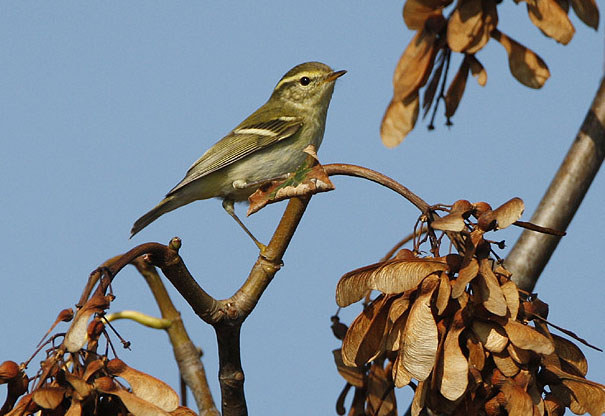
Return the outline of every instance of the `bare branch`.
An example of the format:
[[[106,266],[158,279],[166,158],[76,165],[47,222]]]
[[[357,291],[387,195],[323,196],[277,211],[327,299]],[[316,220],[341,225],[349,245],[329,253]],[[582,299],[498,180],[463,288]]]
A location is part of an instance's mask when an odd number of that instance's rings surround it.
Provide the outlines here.
[[[513,225],[530,230],[561,237],[566,235],[566,232],[553,229],[536,225],[529,222],[521,221],[514,221]]]
[[[536,314],[532,314],[532,317],[541,321],[555,328],[569,336],[575,339],[585,345],[600,352],[604,351],[600,348],[595,346],[589,343],[584,339],[575,334],[574,332],[561,327],[548,321],[544,318]]]
[[[242,323],[255,307],[267,287],[282,264],[282,258],[309,202],[310,196],[290,199],[282,218],[264,254],[259,256],[247,279],[239,290],[229,299],[220,301],[221,309],[226,312],[221,315],[222,319],[213,324],[217,335],[219,355],[219,379],[222,396],[222,412],[223,416],[247,414],[244,392],[244,374],[241,363],[240,346],[240,331]]]
[[[183,376],[196,395],[196,399],[203,414],[210,415],[217,414],[205,378],[203,367],[199,361],[198,352],[190,342],[177,312],[172,305],[156,273],[149,266],[154,265],[160,268],[173,285],[190,305],[197,315],[216,329],[219,351],[219,378],[222,396],[222,416],[247,414],[243,387],[244,379],[240,354],[240,329],[244,320],[252,311],[265,290],[282,264],[282,258],[309,202],[310,196],[291,199],[277,228],[265,252],[259,256],[244,284],[231,298],[218,301],[203,290],[189,272],[178,254],[180,243],[179,238],[173,238],[168,246],[157,243],[147,243],[136,247],[121,256],[117,256],[107,261],[99,268],[93,272],[82,295],[80,304],[84,304],[96,283],[101,280],[94,293],[104,294],[114,276],[127,264],[134,263],[149,283],[164,317],[172,317],[175,324],[169,328],[169,332],[175,355]]]
[[[166,330],[173,348],[173,352],[183,380],[191,390],[197,404],[200,414],[206,416],[219,416],[218,412],[210,390],[204,366],[200,358],[202,354],[190,339],[179,313],[174,306],[163,283],[155,268],[144,261],[142,257],[138,257],[132,263],[145,279],[157,303],[163,318],[171,321],[170,327]]]
[[[423,213],[428,213],[430,206],[422,199],[411,191],[406,187],[394,180],[380,173],[370,169],[359,166],[347,164],[330,164],[323,166],[325,170],[330,176],[337,175],[355,176],[356,177],[364,178],[384,186],[400,194],[413,204]]]
[[[248,278],[239,290],[229,299],[224,302],[235,305],[239,319],[244,320],[251,312],[277,271],[279,270],[282,264],[282,258],[300,221],[310,199],[310,196],[303,198],[292,198],[289,202],[280,222],[268,246],[264,255],[259,256],[250,273]]]
[[[222,313],[219,302],[202,289],[189,272],[187,268],[178,254],[178,248],[180,248],[180,240],[177,238],[173,238],[168,247],[157,243],[149,243],[138,246],[147,249],[135,252],[138,254],[148,254],[148,260],[154,265],[160,268],[164,274],[179,292],[200,318],[211,325],[220,320]],[[130,251],[136,250],[138,247]]]
[[[567,155],[532,218],[530,222],[545,227],[565,231],[579,207],[602,163],[605,155],[605,77],[601,82],[599,89],[588,113]],[[506,259],[507,268],[513,273],[513,279],[520,288],[531,292],[544,268],[554,251],[561,237],[536,232],[525,229]]]

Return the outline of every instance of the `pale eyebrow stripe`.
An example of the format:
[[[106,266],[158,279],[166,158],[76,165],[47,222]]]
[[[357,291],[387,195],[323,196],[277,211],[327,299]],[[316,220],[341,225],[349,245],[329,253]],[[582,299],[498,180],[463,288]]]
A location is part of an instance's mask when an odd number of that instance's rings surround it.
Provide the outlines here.
[[[283,79],[276,85],[275,90],[279,89],[283,84],[294,81],[298,81],[301,77],[306,76],[310,78],[313,78],[317,76],[318,72],[302,72]]]
[[[279,89],[281,86],[285,84],[299,79],[299,77],[297,74],[296,76],[292,76],[288,78],[283,79],[276,85],[275,90]]]

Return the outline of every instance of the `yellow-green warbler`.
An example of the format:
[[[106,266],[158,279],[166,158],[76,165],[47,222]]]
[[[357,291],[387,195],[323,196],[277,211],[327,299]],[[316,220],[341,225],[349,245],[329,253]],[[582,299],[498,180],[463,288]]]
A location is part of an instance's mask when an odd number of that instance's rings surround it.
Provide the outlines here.
[[[307,156],[303,151],[311,143],[318,150],[323,138],[327,112],[336,80],[347,71],[334,71],[327,65],[317,62],[307,62],[294,67],[281,78],[268,101],[207,151],[190,167],[182,181],[175,186],[157,206],[137,220],[131,229],[131,237],[162,215],[194,201],[216,197],[222,199],[224,208],[252,238],[260,249],[264,251],[264,246],[256,240],[234,213],[233,204],[238,201],[244,201],[263,183],[295,171],[305,160]]]

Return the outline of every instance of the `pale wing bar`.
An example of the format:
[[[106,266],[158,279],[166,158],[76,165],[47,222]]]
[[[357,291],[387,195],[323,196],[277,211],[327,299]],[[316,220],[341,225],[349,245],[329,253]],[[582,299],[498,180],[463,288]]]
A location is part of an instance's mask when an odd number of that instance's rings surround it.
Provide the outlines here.
[[[276,119],[243,127],[237,128],[213,146],[213,152],[207,152],[193,164],[182,181],[169,191],[168,196],[192,182],[200,178],[227,166],[253,153],[273,144],[291,137],[303,126],[299,118],[291,117],[281,117]]]

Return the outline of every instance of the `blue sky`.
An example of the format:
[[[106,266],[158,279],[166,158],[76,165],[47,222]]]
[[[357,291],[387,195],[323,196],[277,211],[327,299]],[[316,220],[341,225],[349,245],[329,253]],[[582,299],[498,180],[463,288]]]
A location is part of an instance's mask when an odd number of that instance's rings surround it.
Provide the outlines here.
[[[504,49],[493,40],[477,55],[487,69],[488,83],[482,89],[471,79],[450,130],[440,116],[432,133],[421,122],[400,147],[388,150],[379,142],[379,123],[391,96],[391,77],[396,62],[413,34],[403,25],[400,2],[369,3],[337,1],[278,2],[269,0],[252,2],[115,2],[33,2],[5,1],[0,3],[0,133],[1,241],[0,279],[2,283],[0,360],[25,361],[58,312],[76,302],[89,273],[108,258],[146,241],[168,242],[175,234],[183,239],[182,256],[199,283],[216,298],[229,297],[246,276],[257,256],[256,248],[223,211],[219,201],[200,201],[165,216],[128,241],[130,226],[182,178],[187,168],[210,146],[267,99],[275,83],[293,65],[315,59],[349,72],[337,82],[320,157],[323,163],[342,162],[364,165],[393,177],[431,203],[450,203],[458,199],[485,200],[496,206],[517,195],[525,201],[528,220],[574,138],[598,86],[603,69],[603,30],[592,31],[571,14],[577,34],[566,48],[543,36],[529,21],[524,5],[506,1],[499,9],[501,30],[536,51],[547,62],[552,75],[542,90],[529,90],[511,77]],[[244,326],[242,348],[250,414],[330,414],[344,382],[334,368],[331,350],[339,345],[329,329],[331,316],[336,310],[333,291],[340,276],[351,269],[377,261],[396,241],[411,231],[418,214],[410,204],[386,190],[355,178],[335,178],[336,191],[314,197],[284,259],[285,264]],[[599,259],[603,243],[605,184],[601,171],[538,284],[537,292],[550,306],[550,320],[581,335],[594,344],[605,347],[602,265]],[[132,351],[122,351],[120,357],[132,366],[177,385],[177,372],[165,334],[127,322],[116,323],[120,333],[132,342]],[[157,315],[157,310],[142,279],[129,268],[115,279],[113,310],[134,309]],[[213,330],[198,320],[174,291],[169,288],[193,339],[203,350],[212,389],[218,394],[216,349]],[[267,242],[286,203],[270,206],[245,221],[260,239]],[[589,361],[589,378],[605,383],[604,355],[583,347]],[[512,246],[520,231],[512,229],[499,233]],[[353,304],[341,315],[349,323],[361,308]],[[409,389],[401,390],[400,399],[409,398]]]

